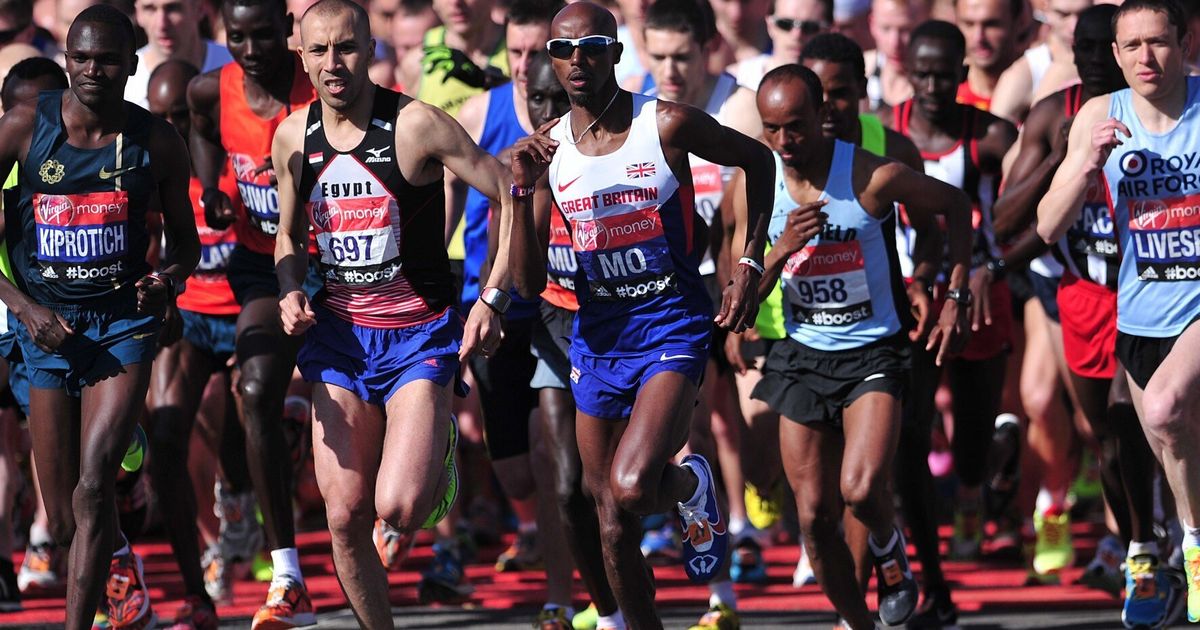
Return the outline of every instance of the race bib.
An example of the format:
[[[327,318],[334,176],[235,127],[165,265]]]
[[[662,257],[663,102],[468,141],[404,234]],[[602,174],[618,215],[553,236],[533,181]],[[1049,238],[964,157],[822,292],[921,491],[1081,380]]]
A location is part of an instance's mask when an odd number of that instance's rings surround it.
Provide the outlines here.
[[[265,234],[273,237],[278,233],[279,213],[279,203],[278,192],[270,182],[274,173],[273,169],[266,169],[261,172],[255,173],[265,164],[246,154],[231,153],[230,156],[240,197],[246,210],[250,224]]]
[[[573,220],[573,237],[577,260],[587,275],[591,298],[604,301],[642,298],[675,292],[677,284],[669,249],[657,207],[649,207],[620,214],[584,220]]]
[[[1141,200],[1129,202],[1129,226],[1138,279],[1145,282],[1194,281],[1200,278],[1200,195],[1190,195],[1183,197]]]
[[[871,317],[873,313],[861,245],[858,241],[811,244],[788,258],[781,276],[791,308],[794,321],[815,326],[845,326]]]
[[[348,286],[376,284],[392,280],[400,273],[399,250],[397,235],[399,228],[393,225],[392,217],[398,215],[394,199],[389,196],[340,199],[327,198],[307,203],[307,209],[318,247],[320,263],[327,280]]]
[[[37,243],[37,257],[43,279],[61,282],[82,282],[109,281],[124,270],[125,258],[130,252],[128,227],[129,210],[128,192],[123,190],[65,195],[37,193],[32,197]]]

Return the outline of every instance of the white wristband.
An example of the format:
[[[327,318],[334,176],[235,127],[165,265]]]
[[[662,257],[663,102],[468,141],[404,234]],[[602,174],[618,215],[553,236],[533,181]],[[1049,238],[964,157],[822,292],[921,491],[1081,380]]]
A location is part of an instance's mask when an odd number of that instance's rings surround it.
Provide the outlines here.
[[[761,278],[765,274],[765,269],[763,265],[749,257],[743,257],[739,259],[738,264],[747,266],[758,272]]]

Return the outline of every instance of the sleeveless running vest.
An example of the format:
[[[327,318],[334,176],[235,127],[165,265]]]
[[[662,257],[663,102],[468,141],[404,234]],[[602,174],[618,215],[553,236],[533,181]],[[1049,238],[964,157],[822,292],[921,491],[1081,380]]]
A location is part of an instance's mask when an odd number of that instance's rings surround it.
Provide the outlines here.
[[[20,171],[20,193],[17,218],[20,229],[9,229],[11,261],[31,298],[42,305],[105,300],[105,308],[114,308],[114,293],[118,294],[119,308],[132,307],[136,299],[135,282],[151,270],[145,259],[149,244],[146,213],[158,188],[151,171],[148,138],[152,119],[146,110],[126,102],[126,122],[112,144],[96,149],[80,149],[69,144],[61,113],[63,91],[45,91],[39,95],[30,147]]]
[[[962,190],[972,200],[972,224],[974,231],[971,268],[984,265],[987,261],[1001,256],[992,227],[992,206],[998,194],[998,183],[993,176],[984,174],[979,170],[978,143],[974,131],[978,109],[963,105],[963,127],[958,141],[953,147],[940,153],[921,151],[925,174]],[[901,270],[905,278],[913,276],[914,263],[912,256],[915,243],[915,232],[909,225],[901,207],[901,221],[897,222],[897,241],[899,248]],[[903,135],[909,135],[909,125],[913,104],[910,99],[895,109],[896,127]],[[944,281],[949,275],[948,257],[944,257],[945,264],[938,280]]]
[[[360,326],[375,328],[397,328],[423,323],[441,316],[454,301],[453,279],[441,237],[446,216],[443,179],[419,186],[409,184],[396,163],[395,121],[402,97],[397,93],[376,86],[371,122],[360,144],[351,151],[341,152],[331,147],[323,131],[320,100],[309,106],[299,196],[304,199],[318,249],[318,260],[325,286],[316,300],[343,319]]]
[[[1153,134],[1145,129],[1133,108],[1129,88],[1111,94],[1109,116],[1125,123],[1133,134],[1109,155],[1103,170],[1114,209],[1117,229],[1123,254],[1118,276],[1118,331],[1133,335],[1161,338],[1177,336],[1200,315],[1200,149],[1200,78],[1187,77],[1187,101],[1175,128],[1163,134]]]
[[[422,72],[417,98],[444,111],[455,117],[464,102],[472,96],[484,92],[482,88],[471,86],[455,78],[448,76],[447,71],[439,67],[430,72]],[[507,57],[506,40],[502,35],[495,48],[488,58],[488,66],[498,69],[506,76],[510,74]],[[437,26],[425,33],[424,48],[445,46],[446,35],[444,26]]]
[[[270,156],[272,139],[276,129],[292,111],[306,105],[315,99],[315,91],[298,58],[294,58],[292,86],[289,102],[270,119],[263,119],[253,112],[247,104],[244,89],[244,72],[238,63],[229,63],[221,68],[219,81],[220,89],[219,121],[222,144],[227,154],[240,194],[233,199],[244,208],[234,226],[237,241],[251,251],[261,254],[273,254],[279,219],[279,201],[277,189],[271,185],[272,168],[257,172]]]
[[[1117,280],[1121,257],[1113,220],[1112,205],[1107,182],[1102,172],[1088,186],[1079,219],[1069,228],[1067,234],[1058,242],[1053,250],[1058,261],[1076,277],[1113,289],[1117,289]],[[1064,114],[1069,118],[1077,114],[1082,104],[1082,86],[1076,85],[1066,89]]]
[[[657,99],[633,93],[631,126],[623,145],[611,153],[599,156],[583,156],[570,140],[570,112],[551,131],[551,137],[560,143],[548,170],[556,210],[562,213],[571,233],[578,266],[574,284],[581,308],[575,322],[574,348],[590,355],[642,355],[655,349],[674,346],[706,347],[710,337],[712,305],[698,271],[701,252],[694,246],[694,210],[690,185],[677,179],[661,148],[657,119]]]
[[[871,216],[860,204],[853,188],[854,144],[836,141],[825,189],[819,198],[830,202],[822,209],[829,217],[821,233],[786,261],[781,277],[785,300],[784,319],[788,336],[801,344],[821,351],[837,351],[855,349],[895,334],[901,330],[901,311],[896,297],[904,294],[895,258],[894,227],[895,211],[880,219]],[[785,229],[788,215],[799,205],[788,192],[782,160],[775,154],[776,190],[769,228],[770,242],[775,242]]]
[[[550,214],[550,230],[547,255],[547,285],[541,297],[557,307],[577,312],[579,305],[575,292],[575,277],[578,271],[578,264],[572,244],[571,235],[560,212],[553,208]]]
[[[755,323],[755,327],[760,336],[767,339],[782,339],[787,335],[783,315],[783,298],[782,285],[777,285],[761,304]],[[875,114],[861,113],[859,117],[861,136],[861,148],[877,156],[886,157],[886,132],[881,120]],[[765,251],[771,250],[769,243]]]
[[[990,110],[991,97],[985,97],[976,93],[970,86],[969,81],[965,80],[959,86],[956,95],[957,102],[980,110],[986,111]]]
[[[201,246],[201,254],[197,266],[186,282],[186,291],[178,296],[177,305],[180,309],[207,315],[225,316],[240,313],[240,308],[236,301],[228,280],[228,261],[237,243],[232,227],[222,230],[215,230],[207,226],[201,201],[203,188],[199,180],[194,176],[190,179],[189,193],[194,213],[195,222]],[[224,169],[219,180],[219,188],[232,198],[236,195],[236,184],[228,170]]]

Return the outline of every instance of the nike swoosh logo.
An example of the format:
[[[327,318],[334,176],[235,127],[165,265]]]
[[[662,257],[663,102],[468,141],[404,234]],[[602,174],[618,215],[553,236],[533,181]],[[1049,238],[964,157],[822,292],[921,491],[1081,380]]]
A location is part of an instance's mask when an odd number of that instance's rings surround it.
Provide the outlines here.
[[[582,177],[582,174],[563,185],[557,185],[558,192],[562,193],[563,192]]]
[[[103,180],[107,180],[121,175],[125,173],[140,168],[137,166],[130,166],[117,169],[113,171],[107,171],[103,166],[99,171],[98,176]]]
[[[659,361],[665,361],[677,359],[690,359],[695,358],[691,355],[684,354],[680,355],[674,355],[668,356],[665,352],[661,354]]]
[[[142,339],[147,338],[155,334],[156,333],[140,333],[132,335],[132,339],[138,340]]]
[[[887,375],[883,373],[875,373],[871,375],[864,378],[864,382],[872,381],[881,378],[883,378]]]

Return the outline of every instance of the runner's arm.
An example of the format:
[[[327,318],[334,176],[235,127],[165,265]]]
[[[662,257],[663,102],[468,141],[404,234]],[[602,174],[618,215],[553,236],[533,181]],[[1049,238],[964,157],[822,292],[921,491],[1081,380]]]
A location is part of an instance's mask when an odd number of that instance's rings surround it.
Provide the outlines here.
[[[182,286],[195,269],[200,257],[200,248],[189,189],[191,170],[186,142],[171,125],[159,119],[155,119],[151,135],[152,165],[157,177],[163,227],[166,237],[166,248],[162,260],[170,264],[161,272],[173,276],[178,286]]]
[[[307,249],[309,227],[306,213],[300,205],[298,194],[298,174],[302,167],[302,148],[297,142],[303,138],[303,125],[307,116],[307,107],[292,113],[278,128],[272,141],[272,161],[276,166],[280,216],[274,254],[281,297],[296,291],[303,291],[303,281],[308,268]]]
[[[220,69],[194,77],[188,86],[187,97],[191,120],[191,128],[188,140],[193,169],[203,189],[201,198],[205,208],[205,222],[215,229],[227,227],[234,219],[232,203],[228,196],[218,188],[219,177],[228,159],[221,139],[219,123]]]
[[[916,173],[898,162],[888,161],[875,170],[868,185],[869,193],[864,193],[863,198],[876,200],[876,203],[900,203],[904,205],[912,224],[919,232],[936,229],[936,215],[941,214],[945,219],[950,261],[953,267],[949,281],[949,289],[965,289],[969,269],[973,231],[971,223],[971,201],[961,190],[926,175]],[[941,266],[941,248],[921,248],[928,251],[917,251],[914,262],[917,266],[928,265]]]
[[[1019,151],[1005,180],[1005,188],[993,207],[993,228],[999,241],[1006,242],[1013,238],[1030,225],[1036,216],[1037,202],[1046,192],[1057,168],[1065,154],[1065,144],[1057,139],[1062,124],[1061,105],[1057,99],[1044,99],[1033,108],[1021,133]]]
[[[515,284],[522,297],[532,299],[543,291],[547,282],[546,265],[547,249],[549,237],[549,223],[552,201],[547,171],[558,143],[548,136],[549,131],[560,119],[554,119],[541,126],[535,133],[517,141],[512,148],[510,169],[513,184],[522,187],[535,186],[535,194],[512,198],[512,209],[508,239],[514,246],[510,248],[512,270]],[[546,191],[545,195],[539,197],[537,189],[544,187]]]
[[[1072,123],[1066,156],[1055,174],[1049,189],[1037,207],[1038,233],[1047,243],[1053,243],[1063,236],[1071,225],[1077,220],[1090,182],[1100,173],[1112,150],[1121,144],[1121,138],[1118,134],[1123,132],[1125,138],[1129,137],[1129,131],[1125,124],[1107,117],[1110,95],[1103,95],[1091,99],[1084,104]]]

